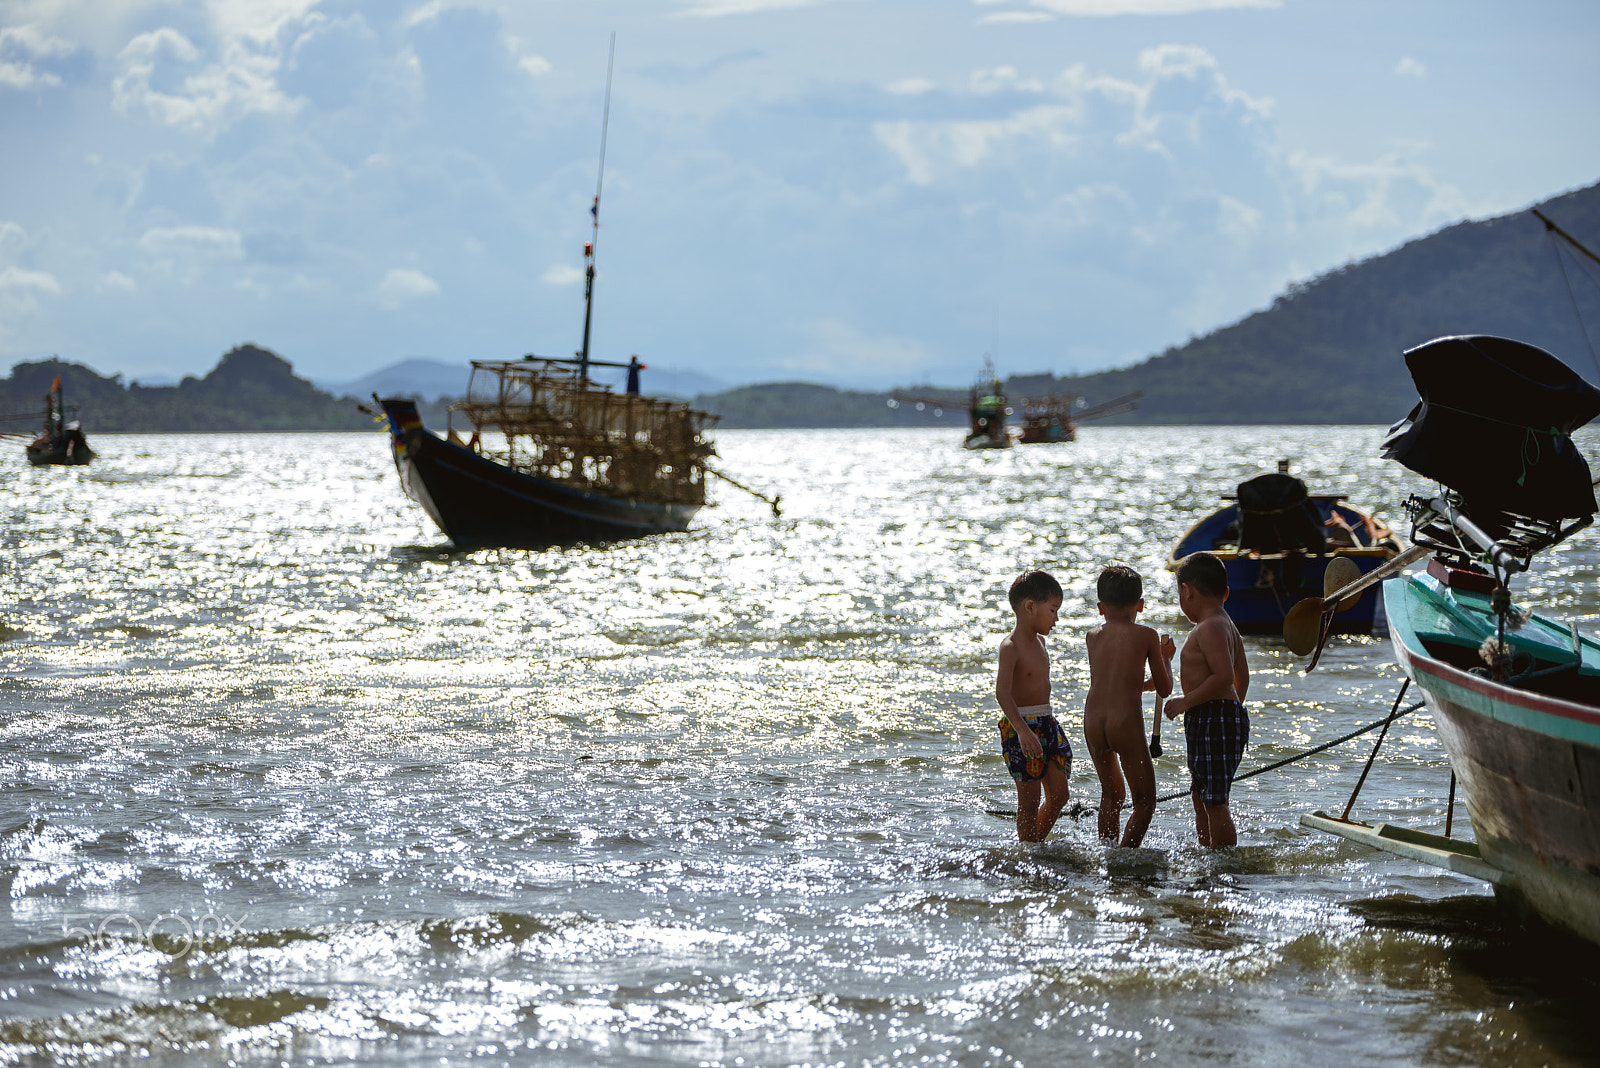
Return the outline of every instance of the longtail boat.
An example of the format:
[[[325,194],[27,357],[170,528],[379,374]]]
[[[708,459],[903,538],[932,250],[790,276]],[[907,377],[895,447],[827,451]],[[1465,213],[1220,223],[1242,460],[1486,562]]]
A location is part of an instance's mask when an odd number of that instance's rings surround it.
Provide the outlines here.
[[[60,374],[56,375],[44,399],[43,425],[38,434],[28,441],[24,451],[28,460],[34,466],[60,465],[67,466],[88,465],[97,455],[89,445],[78,420],[66,417],[77,410],[64,405]],[[22,435],[6,434],[9,438]]]
[[[387,418],[401,485],[455,544],[465,546],[550,544],[621,539],[685,529],[706,500],[706,460],[716,452],[704,434],[717,418],[679,403],[613,392],[588,380],[587,368],[596,363],[533,357],[515,361],[474,361],[467,399],[450,407],[451,424],[443,437],[425,429],[413,399],[375,397]],[[455,427],[456,417],[464,418],[466,428]]]
[[[625,364],[589,358],[599,218],[611,81],[609,62],[591,240],[585,244],[585,301],[582,346],[574,360],[528,355],[519,360],[474,361],[466,399],[451,406],[444,436],[425,429],[414,398],[374,398],[387,418],[400,484],[455,544],[468,547],[538,545],[622,539],[683,530],[706,501],[706,475],[713,474],[766,501],[778,515],[778,503],[705,466],[716,450],[705,435],[718,418],[680,403],[640,395],[638,357]],[[591,367],[627,368],[627,391],[619,395],[589,379]]]
[[[1588,464],[1571,440],[1571,432],[1600,414],[1600,393],[1545,350],[1501,337],[1467,336],[1439,339],[1405,353],[1422,401],[1388,436],[1384,454],[1444,487],[1439,495],[1409,499],[1413,541],[1433,555],[1424,574],[1389,578],[1381,587],[1397,662],[1432,714],[1452,771],[1445,834],[1350,819],[1355,794],[1342,815],[1307,814],[1301,824],[1486,881],[1520,910],[1600,945],[1600,644],[1571,624],[1515,604],[1509,585],[1536,557],[1590,525],[1597,509]],[[1475,842],[1451,834],[1456,783],[1464,795]]]
[[[1195,523],[1176,543],[1166,565],[1173,571],[1184,557],[1202,550],[1216,556],[1226,568],[1229,588],[1226,610],[1242,634],[1281,633],[1288,610],[1302,600],[1322,594],[1325,569],[1335,559],[1347,560],[1361,575],[1374,570],[1404,550],[1388,525],[1350,504],[1343,494],[1311,494],[1303,481],[1288,472],[1288,461],[1280,461],[1278,469],[1239,483],[1228,503]],[[1371,590],[1335,617],[1332,627],[1336,633],[1371,634],[1381,617],[1377,591]]]

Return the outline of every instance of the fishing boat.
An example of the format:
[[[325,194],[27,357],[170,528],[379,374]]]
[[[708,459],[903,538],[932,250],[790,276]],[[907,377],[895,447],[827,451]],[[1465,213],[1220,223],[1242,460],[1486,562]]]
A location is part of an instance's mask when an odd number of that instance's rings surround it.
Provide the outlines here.
[[[69,409],[64,405],[60,375],[56,375],[44,399],[43,425],[39,433],[29,441],[25,448],[27,459],[34,466],[58,465],[73,466],[88,465],[97,455],[89,445],[78,420],[66,418],[75,408]]]
[[[967,450],[1011,448],[1013,444],[1035,444],[1075,441],[1078,424],[1089,419],[1122,413],[1133,409],[1142,392],[1135,392],[1088,408],[1081,394],[1068,392],[1025,398],[1014,407],[1010,404],[990,356],[985,352],[981,368],[970,389],[966,406],[970,426],[962,444]],[[895,408],[904,403],[914,404],[919,411],[932,406],[936,415],[942,415],[945,407],[961,406],[950,396],[937,397],[896,394],[889,398],[888,407]],[[1020,433],[1013,435],[1008,425],[1008,417],[1020,413]]]
[[[1076,441],[1077,424],[1092,419],[1126,412],[1134,409],[1143,391],[1137,391],[1093,407],[1087,406],[1083,396],[1075,392],[1053,393],[1040,397],[1024,397],[1018,406],[1022,417],[1018,444],[1045,444]]]
[[[1195,523],[1175,544],[1166,566],[1173,571],[1184,557],[1203,550],[1217,557],[1226,567],[1229,589],[1227,610],[1241,634],[1281,633],[1287,613],[1298,601],[1321,594],[1324,571],[1333,559],[1347,560],[1360,573],[1370,572],[1404,550],[1389,526],[1348,503],[1344,494],[1311,494],[1303,481],[1290,474],[1288,460],[1280,461],[1277,471],[1265,473],[1238,484],[1236,494],[1223,496],[1228,503]],[[1334,633],[1370,634],[1381,620],[1381,607],[1375,590],[1370,590],[1334,618]]]
[[[1600,413],[1600,393],[1545,350],[1504,338],[1470,336],[1439,339],[1405,353],[1422,401],[1388,436],[1384,455],[1444,487],[1438,496],[1410,498],[1412,541],[1432,553],[1425,574],[1387,578],[1381,588],[1398,665],[1427,703],[1452,770],[1445,836],[1384,823],[1370,824],[1320,812],[1302,817],[1303,825],[1488,881],[1502,899],[1555,926],[1600,945],[1600,644],[1576,627],[1514,603],[1509,585],[1535,558],[1593,523],[1596,503],[1588,465],[1569,435]],[[1460,782],[1475,842],[1451,837],[1455,786]]]
[[[413,398],[373,396],[389,426],[394,459],[403,489],[456,545],[467,547],[540,545],[616,540],[684,530],[707,501],[706,476],[713,475],[766,501],[778,515],[778,498],[765,496],[706,466],[715,449],[705,435],[718,418],[682,403],[643,396],[638,391],[640,365],[636,356],[626,364],[590,359],[595,265],[611,77],[608,63],[606,105],[590,241],[585,244],[585,307],[581,348],[573,359],[529,355],[520,359],[473,361],[466,399],[451,406],[444,435],[426,429]],[[589,377],[595,367],[624,368],[628,373],[627,392],[618,395]]]
[[[1007,417],[1011,412],[1000,380],[994,369],[991,358],[985,353],[982,367],[970,390],[968,409],[969,415],[969,431],[963,440],[963,448],[970,450],[1011,448],[1013,441],[1007,425]]]

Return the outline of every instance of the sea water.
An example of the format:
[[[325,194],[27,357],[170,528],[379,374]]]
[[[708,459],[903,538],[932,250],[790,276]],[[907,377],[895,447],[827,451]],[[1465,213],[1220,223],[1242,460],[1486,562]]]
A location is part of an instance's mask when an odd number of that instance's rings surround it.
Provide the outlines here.
[[[1043,845],[1022,845],[994,810],[1015,802],[997,746],[994,653],[1011,622],[1004,591],[1020,568],[1047,567],[1068,590],[1051,648],[1054,705],[1075,744],[1073,798],[1092,806],[1099,790],[1081,743],[1085,631],[1097,621],[1092,582],[1103,564],[1130,563],[1146,577],[1146,622],[1182,640],[1186,630],[1164,562],[1175,540],[1240,481],[1287,458],[1316,492],[1339,492],[1403,530],[1402,501],[1428,486],[1378,455],[1381,427],[1089,428],[1078,442],[967,454],[952,430],[721,432],[717,464],[742,483],[782,495],[782,517],[725,484],[688,533],[602,547],[456,553],[398,488],[385,435],[96,436],[93,467],[37,470],[5,457],[0,648],[0,879],[0,1064],[1040,1065],[1061,1063],[1535,1065],[1588,1063],[1598,1049],[1593,958],[1524,936],[1482,884],[1299,828],[1302,812],[1343,809],[1376,733],[1236,786],[1237,849],[1199,850],[1186,799],[1161,806],[1143,850],[1103,847],[1091,818],[1065,819]],[[1277,637],[1247,638],[1253,725],[1248,770],[1383,717],[1401,682],[1384,638],[1336,638],[1311,676]],[[1429,717],[1419,712],[1394,723],[1355,806],[1356,816],[1443,831],[1450,774]],[[1600,536],[1584,534],[1541,558],[1518,597],[1592,631],[1600,617]],[[1168,723],[1156,776],[1163,793],[1186,789],[1181,730]],[[1459,802],[1453,831],[1472,833]]]

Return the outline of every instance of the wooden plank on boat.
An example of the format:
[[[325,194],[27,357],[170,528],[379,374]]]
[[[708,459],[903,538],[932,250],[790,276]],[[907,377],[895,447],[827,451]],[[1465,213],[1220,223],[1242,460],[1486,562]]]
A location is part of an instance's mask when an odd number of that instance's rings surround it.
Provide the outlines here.
[[[1425,863],[1497,885],[1507,885],[1510,881],[1507,873],[1483,860],[1475,843],[1451,839],[1398,825],[1383,823],[1372,825],[1355,821],[1343,821],[1319,811],[1301,816],[1300,826],[1338,836],[1412,860]]]

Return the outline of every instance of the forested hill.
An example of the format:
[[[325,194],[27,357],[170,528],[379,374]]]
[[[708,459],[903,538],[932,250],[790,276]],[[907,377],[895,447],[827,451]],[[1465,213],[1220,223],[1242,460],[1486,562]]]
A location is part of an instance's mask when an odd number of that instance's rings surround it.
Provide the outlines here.
[[[1117,421],[1236,423],[1392,422],[1406,414],[1417,397],[1401,356],[1404,350],[1439,336],[1472,333],[1500,334],[1546,348],[1593,382],[1600,378],[1584,329],[1600,344],[1600,269],[1550,233],[1530,211],[1455,225],[1379,256],[1338,269],[1280,295],[1270,308],[1127,369],[1058,381],[1095,399],[1143,389],[1139,410]],[[1600,184],[1550,200],[1538,208],[1587,248],[1600,253]]]
[[[84,365],[58,360],[19,363],[0,384],[0,414],[40,412],[40,421],[8,421],[0,429],[16,432],[35,432],[42,420],[43,399],[56,374],[61,376],[65,405],[77,408],[91,440],[97,432],[246,431],[364,429],[374,426],[372,418],[360,412],[351,398],[335,398],[293,374],[291,364],[270,351],[246,343],[225,354],[214,369],[203,378],[185,377],[177,386],[124,385],[120,376],[105,377]]]
[[[1138,389],[1144,393],[1137,410],[1107,423],[1388,423],[1406,414],[1416,397],[1402,358],[1403,350],[1444,334],[1497,333],[1546,348],[1593,381],[1600,377],[1573,302],[1600,346],[1600,270],[1574,253],[1550,234],[1530,211],[1457,224],[1382,255],[1339,268],[1282,294],[1271,307],[1126,369],[1073,378],[1014,373],[1005,383],[1010,397],[1061,390],[1082,392],[1091,405]],[[931,412],[887,411],[884,394],[845,393],[820,387],[785,384],[752,387],[696,398],[696,405],[725,414],[723,426],[901,425],[933,422]],[[1547,201],[1539,209],[1587,247],[1600,253],[1600,184]],[[964,396],[965,390],[934,391],[922,386],[912,393]]]

